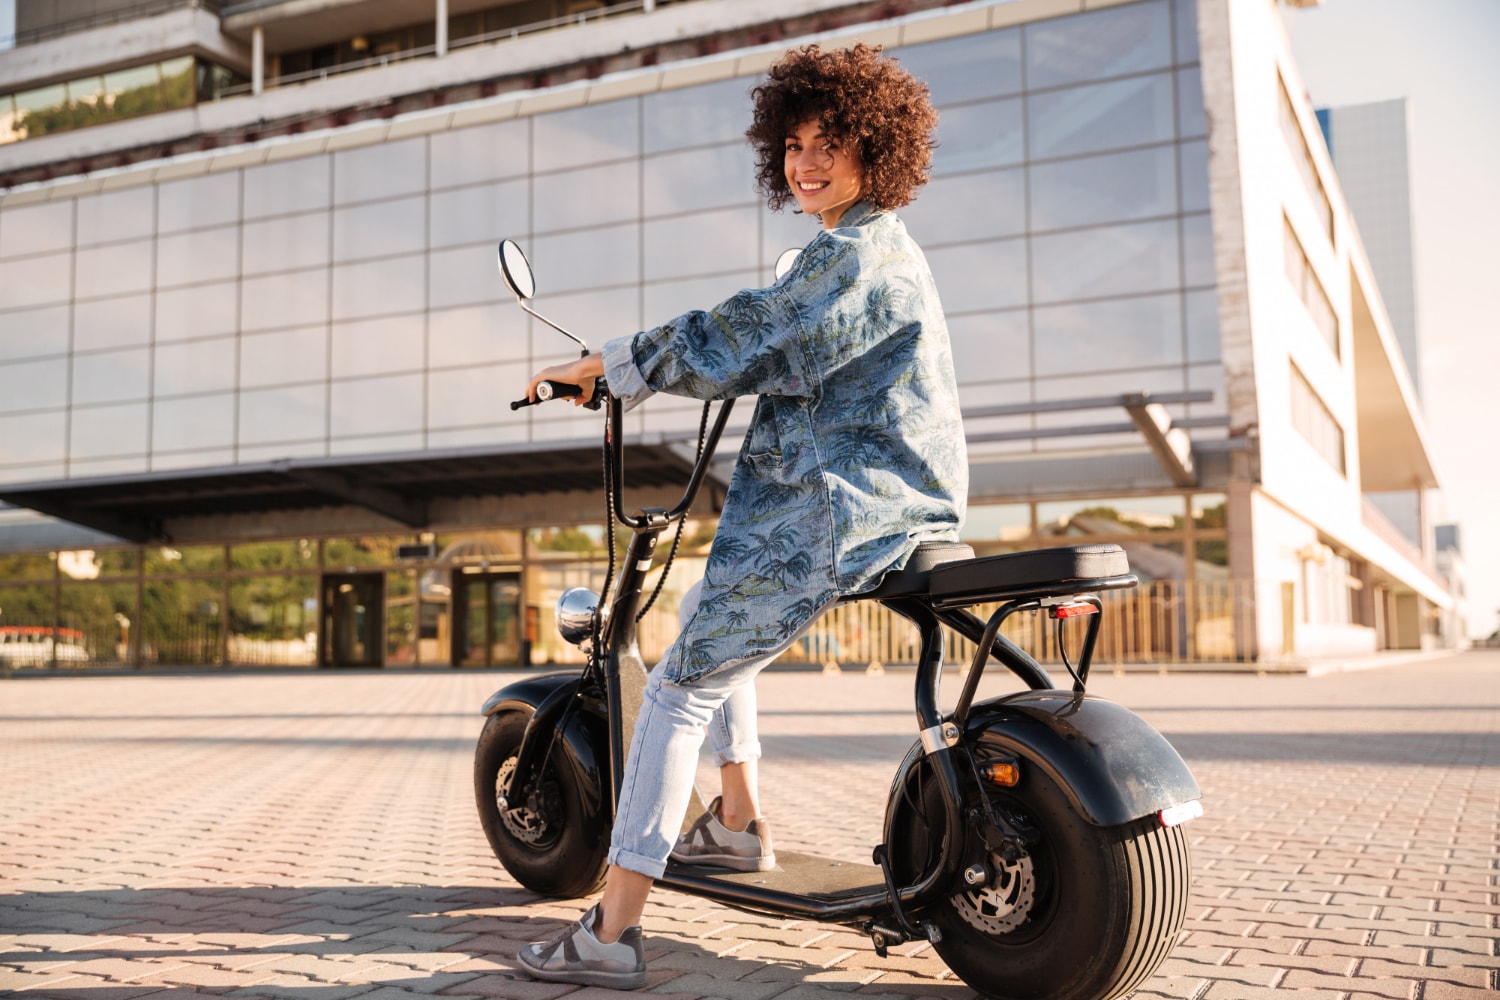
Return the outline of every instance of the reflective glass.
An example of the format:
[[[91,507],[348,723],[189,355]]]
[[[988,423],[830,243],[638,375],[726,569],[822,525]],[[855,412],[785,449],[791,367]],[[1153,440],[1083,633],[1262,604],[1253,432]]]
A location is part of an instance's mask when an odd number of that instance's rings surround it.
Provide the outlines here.
[[[498,178],[521,176],[527,174],[529,158],[529,118],[436,133],[431,136],[431,185],[433,189],[492,181]]]
[[[1036,379],[1033,383],[1033,397],[1038,401],[1064,400],[1134,392],[1177,392],[1184,388],[1182,367],[1146,369]],[[1079,412],[1063,412],[1055,414],[1039,414],[1036,418],[1038,425],[1063,426],[1096,422],[1086,417],[1081,420]],[[1136,444],[1140,443],[1139,435],[1132,431],[1131,436]]]
[[[507,236],[524,243],[529,232],[530,182],[525,178],[432,194],[430,201],[429,230],[429,246],[442,247],[464,244],[492,244]]]
[[[1221,357],[1221,344],[1219,324],[1217,294],[1215,290],[1185,292],[1184,296],[1187,338],[1187,358],[1188,362],[1215,361]]]
[[[242,387],[257,387],[327,378],[328,333],[324,326],[316,326],[271,333],[241,336],[239,382]]]
[[[334,437],[416,431],[422,429],[424,395],[423,376],[418,374],[335,382],[331,386],[331,432]]]
[[[971,544],[977,542],[1020,542],[1029,538],[1032,533],[1030,504],[974,504],[969,506],[960,539]]]
[[[495,245],[485,243],[429,253],[428,286],[428,307],[435,309],[474,303],[513,302],[513,297],[506,287],[498,270]],[[551,282],[539,276],[538,287],[543,294],[552,290]],[[508,309],[520,313],[519,307],[507,305]]]
[[[955,369],[960,383],[967,384],[1028,377],[1031,373],[1031,338],[1027,310],[1012,310],[1003,312],[981,313],[949,317],[947,322]]]
[[[425,307],[426,257],[419,255],[337,266],[333,270],[332,293],[332,316],[335,320],[418,311]]]
[[[646,284],[644,288],[644,309],[645,325],[653,327],[690,311],[710,309],[744,289],[759,286],[759,270],[736,272],[712,277]]]
[[[4,310],[67,302],[71,296],[70,279],[70,257],[67,253],[43,256],[18,258],[8,261],[0,261],[0,310]]]
[[[11,582],[31,580],[51,582],[55,575],[54,555],[50,553],[0,553],[0,580]],[[0,610],[8,606],[4,603],[0,603]]]
[[[0,314],[0,361],[67,353],[69,346],[69,308],[64,305],[34,310],[19,311]]]
[[[238,394],[239,408],[238,441],[242,446],[314,439],[321,440],[326,436],[327,386],[323,383],[264,390],[243,390]]]
[[[750,269],[757,267],[759,239],[758,210],[752,207],[715,211],[646,222],[644,229],[645,259],[645,279],[650,280]]]
[[[127,297],[80,302],[74,308],[74,350],[85,351],[106,348],[145,345],[151,342],[153,303],[149,293]]]
[[[1203,136],[1207,135],[1207,121],[1203,100],[1201,72],[1199,66],[1177,71],[1178,135],[1185,138]]]
[[[324,211],[248,223],[243,228],[244,261],[242,270],[247,275],[320,266],[329,261],[330,216]]]
[[[1197,0],[1173,0],[1175,45],[1176,58],[1179,63],[1199,62],[1199,52],[1197,14]]]
[[[707,209],[755,201],[754,155],[744,142],[662,155],[647,159],[644,164],[644,192],[645,214],[649,216]]]
[[[144,454],[147,450],[148,405],[143,402],[121,406],[75,408],[72,413],[70,459],[110,458],[135,454]]]
[[[222,662],[223,645],[220,619],[223,590],[221,579],[162,580],[146,583],[141,636],[144,662],[180,665],[210,665]]]
[[[146,548],[144,552],[144,570],[147,575],[184,575],[222,572],[224,565],[224,548],[220,545],[189,545]]]
[[[1021,163],[1024,153],[1024,140],[1021,99],[1015,98],[950,108],[942,111],[936,132],[938,146],[933,155],[933,175],[990,167],[1005,166]]]
[[[313,574],[279,576],[262,576],[233,580],[230,585],[228,653],[229,662],[241,665],[288,666],[310,666],[316,663],[317,599],[318,577]]]
[[[230,552],[230,568],[237,571],[258,572],[281,570],[293,570],[316,569],[318,564],[317,543],[315,539],[300,539],[293,541],[275,541],[257,542],[232,546]]]
[[[406,317],[382,318],[352,323],[335,323],[332,328],[332,376],[336,378],[379,374],[422,369],[424,361],[424,328],[423,317],[415,315]]]
[[[330,204],[331,178],[330,157],[319,155],[250,167],[244,169],[244,218],[249,219],[324,208]]]
[[[240,171],[226,171],[221,173],[164,182],[159,185],[157,208],[157,231],[161,233],[226,224],[238,221],[240,206]]]
[[[415,137],[409,139],[387,142],[336,152],[334,156],[334,204],[347,204],[422,192],[426,186],[426,137]]]
[[[1021,34],[1019,29],[1011,28],[899,48],[892,53],[912,74],[929,85],[933,103],[940,105],[1017,93],[1022,89],[1021,72]]]
[[[387,454],[419,451],[425,447],[425,437],[423,433],[414,431],[409,433],[377,435],[363,434],[347,437],[330,439],[326,450],[330,456]]]
[[[1190,366],[1187,370],[1187,388],[1191,390],[1206,390],[1213,393],[1213,399],[1206,403],[1189,404],[1189,416],[1226,415],[1228,410],[1223,366],[1217,362]]]
[[[339,262],[417,252],[424,249],[426,224],[426,199],[420,196],[365,204],[333,212],[333,260]]]
[[[1183,529],[1185,520],[1184,498],[1178,495],[1152,497],[1135,497],[1115,499],[1085,499],[1037,503],[1036,516],[1039,533],[1044,534],[1148,534]]]
[[[637,224],[618,226],[536,238],[530,256],[537,274],[540,295],[633,282],[640,276],[640,229]],[[701,241],[704,232],[700,229],[697,235]]]
[[[639,290],[634,286],[604,290],[569,293],[548,297],[546,312],[596,350],[611,338],[639,331]],[[577,358],[577,347],[559,333],[539,323],[531,325],[531,356],[533,364],[550,363]]]
[[[1181,187],[1181,210],[1186,212],[1210,210],[1207,141],[1192,141],[1183,143],[1179,147]]]
[[[459,427],[489,424],[500,425],[516,432],[520,432],[521,422],[514,419],[508,405],[510,400],[522,398],[532,372],[529,363],[478,365],[467,368],[432,372],[427,376],[428,404],[428,425],[434,427]]]
[[[533,117],[533,171],[538,175],[551,171],[634,156],[639,153],[639,100],[632,98],[540,115]]]
[[[945,310],[951,312],[1004,309],[1026,304],[1026,240],[1021,238],[927,250],[926,255]]]
[[[246,331],[305,325],[327,320],[329,273],[324,268],[260,278],[248,278],[242,281],[241,298],[241,328]]]
[[[75,286],[77,299],[126,294],[149,289],[151,281],[153,249],[150,240],[79,250],[75,257]]]
[[[535,232],[547,232],[631,220],[638,217],[640,198],[640,165],[637,160],[569,171],[538,173],[533,180],[534,228]]]
[[[77,244],[81,246],[152,236],[155,219],[155,187],[150,184],[79,198],[77,204]]]
[[[67,414],[61,411],[46,413],[34,413],[0,418],[0,440],[6,443],[0,462],[6,465],[17,465],[50,462],[61,462],[65,457],[65,442],[67,430]],[[17,477],[6,472],[3,478],[14,481]]]
[[[527,355],[529,346],[528,319],[525,313],[513,305],[487,305],[430,312],[428,320],[428,365],[435,368],[499,361]],[[569,314],[566,323],[576,325],[574,316]]]
[[[760,266],[764,272],[763,284],[768,285],[774,280],[773,269],[776,258],[786,249],[806,247],[822,228],[816,216],[810,217],[795,211],[795,201],[779,212],[774,212],[763,205],[759,210],[762,234]],[[898,211],[903,219],[908,208],[904,208]]]
[[[155,401],[152,424],[154,452],[175,451],[232,446],[234,439],[235,400],[233,394],[226,393],[217,395]]]
[[[155,376],[152,393],[157,397],[206,392],[225,392],[234,389],[236,373],[237,343],[233,337],[159,345],[155,349]]]
[[[1027,85],[1032,90],[1145,71],[1168,65],[1171,61],[1171,17],[1167,0],[1154,0],[1049,20],[1026,26]]]
[[[745,155],[750,155],[743,143],[743,134],[751,118],[750,89],[758,82],[752,77],[738,77],[732,79],[651,94],[641,98],[644,136],[644,150],[646,154],[725,142],[739,142]]]
[[[1216,278],[1211,216],[1205,215],[1182,216],[1183,283],[1188,287],[1214,285]]]
[[[17,207],[6,207],[0,211],[0,257],[30,255],[71,248],[73,240],[73,213],[75,202],[72,198],[58,201]]]
[[[1038,376],[1059,375],[1103,369],[1157,366],[1182,362],[1183,344],[1180,300],[1176,294],[1144,296],[1037,308],[1033,311],[1035,346],[1035,371]]]
[[[1025,231],[1025,179],[1022,169],[1010,169],[977,174],[938,177],[922,188],[916,201],[898,211],[913,238],[923,247],[945,243],[1016,235]]]
[[[235,453],[232,447],[226,445],[218,448],[208,449],[165,451],[157,451],[152,454],[150,461],[151,471],[228,466],[235,462]]]
[[[190,232],[159,238],[157,242],[157,283],[160,288],[235,278],[239,272],[239,251],[240,233],[238,225]]]
[[[1033,300],[1042,303],[1176,288],[1179,282],[1177,220],[1163,220],[1032,237]]]
[[[151,363],[149,349],[130,350],[78,355],[74,358],[72,403],[76,406],[147,398]]]
[[[67,401],[67,358],[60,357],[44,360],[0,364],[0,386],[4,387],[0,394],[0,412],[15,412],[65,406]]]
[[[1044,159],[1167,141],[1173,138],[1174,126],[1172,75],[1165,73],[1100,84],[1082,86],[1028,96],[1028,119],[1032,159]]]
[[[234,281],[158,292],[156,296],[156,340],[158,344],[177,340],[231,333],[235,331],[239,289]]]
[[[1175,149],[1172,145],[1035,165],[1030,168],[1031,196],[1031,229],[1037,231],[1124,221],[1173,214],[1177,207]]]

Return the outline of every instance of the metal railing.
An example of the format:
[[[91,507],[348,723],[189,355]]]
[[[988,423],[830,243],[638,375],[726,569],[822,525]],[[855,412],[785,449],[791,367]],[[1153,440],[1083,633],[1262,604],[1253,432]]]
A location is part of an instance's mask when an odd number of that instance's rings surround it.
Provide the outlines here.
[[[137,19],[159,15],[181,9],[202,9],[217,13],[220,5],[216,0],[145,0],[139,3],[116,8],[111,8],[74,18],[16,32],[10,36],[0,36],[0,49],[37,43],[48,39]]]

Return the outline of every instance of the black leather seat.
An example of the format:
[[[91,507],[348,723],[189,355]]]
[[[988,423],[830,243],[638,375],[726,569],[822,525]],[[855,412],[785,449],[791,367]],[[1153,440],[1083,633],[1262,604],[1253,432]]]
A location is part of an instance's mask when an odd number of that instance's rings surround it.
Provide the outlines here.
[[[858,595],[850,600],[868,600],[927,593],[929,575],[936,567],[959,560],[974,560],[974,550],[967,544],[952,542],[928,542],[919,544],[903,569],[887,573],[876,590]]]
[[[1091,544],[997,555],[941,565],[933,569],[928,576],[928,591],[935,601],[949,605],[1011,599],[1024,596],[1058,596],[1134,585],[1126,554],[1117,544]]]

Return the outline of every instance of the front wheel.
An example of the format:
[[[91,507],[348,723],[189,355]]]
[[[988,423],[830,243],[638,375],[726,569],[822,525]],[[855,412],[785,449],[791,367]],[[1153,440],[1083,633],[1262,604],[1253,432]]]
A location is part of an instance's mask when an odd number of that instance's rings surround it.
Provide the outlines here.
[[[921,916],[936,925],[942,937],[934,948],[956,975],[978,992],[1002,1000],[1108,1000],[1136,989],[1156,971],[1173,946],[1185,919],[1190,886],[1190,849],[1181,828],[1163,828],[1154,815],[1117,827],[1095,827],[1076,812],[1061,788],[1040,767],[1023,764],[1022,781],[1012,789],[986,786],[983,792],[1010,817],[1029,841],[1023,857],[1008,865],[997,855],[987,857],[988,882],[953,895],[928,908]],[[923,762],[911,770],[891,825],[893,873],[909,885],[936,864],[944,837],[941,793],[932,771]],[[984,854],[975,829],[959,832],[970,840],[968,858]],[[978,803],[979,788],[965,790],[965,811]]]
[[[542,768],[532,796],[502,813],[497,800],[509,790],[510,775],[531,713],[520,709],[503,709],[488,717],[476,749],[474,774],[476,801],[483,830],[497,858],[511,875],[525,887],[543,895],[569,898],[590,895],[603,884],[608,846],[607,818],[586,793],[577,776],[557,750]]]

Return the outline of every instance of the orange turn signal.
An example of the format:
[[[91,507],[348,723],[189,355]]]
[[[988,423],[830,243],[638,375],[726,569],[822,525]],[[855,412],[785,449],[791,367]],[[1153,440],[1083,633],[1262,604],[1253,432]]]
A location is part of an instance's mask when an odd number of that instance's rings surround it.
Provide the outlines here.
[[[987,782],[1004,787],[1013,787],[1018,784],[1020,776],[1018,763],[1007,761],[990,761],[979,766],[979,774]]]

